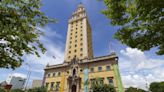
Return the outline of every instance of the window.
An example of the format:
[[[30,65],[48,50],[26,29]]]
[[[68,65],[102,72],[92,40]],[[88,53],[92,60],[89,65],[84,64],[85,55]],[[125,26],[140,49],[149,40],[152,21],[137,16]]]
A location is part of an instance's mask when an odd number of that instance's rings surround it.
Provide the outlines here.
[[[74,41],[77,42],[77,40]]]
[[[82,51],[83,51],[83,48],[79,49]]]
[[[80,72],[83,72],[83,69],[80,69]]]
[[[77,35],[74,37],[77,38]]]
[[[74,46],[77,47],[77,45]]]
[[[82,34],[81,35],[82,37]]]
[[[72,37],[69,38],[72,39]]]
[[[113,78],[114,77],[108,77],[107,80],[108,78],[108,83],[112,85],[114,85]]]
[[[69,74],[69,71],[67,71],[67,74]]]
[[[82,26],[81,27],[82,29]]]
[[[71,48],[71,46],[68,47]]]
[[[67,57],[70,58],[70,57],[71,56]]]
[[[51,86],[50,90],[53,90],[54,86],[54,82],[51,82]]]
[[[79,44],[82,46],[83,44],[84,43]]]
[[[103,84],[104,84],[104,78],[100,78],[100,83]]]
[[[50,73],[49,74],[48,72],[47,77],[50,77]]]
[[[72,33],[71,34],[72,36]]]
[[[55,77],[55,73],[53,73],[53,77]]]
[[[76,33],[77,35],[77,32]]]
[[[58,72],[58,76],[62,75],[60,74],[62,73]]]
[[[76,29],[77,31],[77,28]]]
[[[76,52],[76,50],[73,51]]]
[[[94,72],[94,68],[93,66],[90,70],[90,72]]]
[[[46,87],[48,88],[49,84],[50,83],[46,83]]]
[[[90,79],[91,83],[91,88],[93,85],[94,83],[95,85],[96,79]]]
[[[71,53],[71,51],[68,52]]]
[[[83,54],[80,54],[80,56],[83,56]]]
[[[82,41],[82,37],[80,40]]]
[[[110,70],[110,66],[106,66],[106,70],[109,71]]]
[[[102,67],[98,67],[98,71],[102,71]]]
[[[56,82],[56,91],[59,91],[60,83],[61,82]]]
[[[73,41],[70,41],[70,45],[72,42]]]

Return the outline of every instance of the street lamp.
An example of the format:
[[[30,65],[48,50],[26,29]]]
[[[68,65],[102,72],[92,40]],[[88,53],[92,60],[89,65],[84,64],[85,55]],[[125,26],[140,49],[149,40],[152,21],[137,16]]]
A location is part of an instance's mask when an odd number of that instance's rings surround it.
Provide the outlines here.
[[[24,64],[27,65],[29,68],[29,70],[27,74],[27,81],[25,85],[25,89],[24,87],[25,91],[27,88],[30,77],[31,73],[31,67],[28,63]]]

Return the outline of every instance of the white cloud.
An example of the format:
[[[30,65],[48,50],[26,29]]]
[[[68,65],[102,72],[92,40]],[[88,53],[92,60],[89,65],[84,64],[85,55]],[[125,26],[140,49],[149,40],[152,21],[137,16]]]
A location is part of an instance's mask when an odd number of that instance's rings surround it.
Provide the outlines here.
[[[19,77],[26,78],[26,75],[22,73],[13,73],[12,76]]]
[[[23,59],[25,60],[25,61],[22,66],[21,66],[19,70],[25,71],[26,74],[29,70],[29,67],[24,63],[28,63],[30,65],[31,71],[31,76],[29,85],[30,83],[31,85],[32,80],[35,79],[42,79],[43,77],[44,69],[48,63],[50,65],[59,64],[63,62],[64,62],[64,50],[63,48],[65,47],[63,43],[60,41],[62,38],[62,36],[58,33],[50,28],[51,27],[47,27],[45,28],[41,28],[39,29],[45,33],[45,35],[40,37],[40,41],[42,42],[44,46],[47,50],[45,54],[43,54],[40,52],[39,51],[40,57],[38,57],[34,55],[24,55]],[[55,58],[52,57],[56,56],[55,57]]]
[[[41,54],[43,53],[39,52],[40,53],[40,57],[38,57],[34,55],[25,55],[24,57],[25,61],[29,62],[30,63],[36,64],[47,65],[49,63],[50,65],[62,63],[63,62],[64,52],[62,46],[63,48],[62,44],[63,45],[60,41],[55,41],[55,39],[60,39],[63,37],[55,31],[54,32],[51,28],[47,27],[45,29],[41,28],[40,28],[44,33],[45,31],[45,36],[41,36],[40,40],[44,45],[44,46],[47,50],[45,54]],[[55,58],[52,57],[56,56],[55,57]]]
[[[164,64],[164,60],[160,59],[153,58],[149,57],[143,52],[137,49],[127,48],[125,50],[121,50],[120,53],[121,54],[119,62],[123,83],[125,87],[133,86],[135,87],[146,88],[146,83],[148,83],[148,86],[151,82],[158,81],[164,81]]]

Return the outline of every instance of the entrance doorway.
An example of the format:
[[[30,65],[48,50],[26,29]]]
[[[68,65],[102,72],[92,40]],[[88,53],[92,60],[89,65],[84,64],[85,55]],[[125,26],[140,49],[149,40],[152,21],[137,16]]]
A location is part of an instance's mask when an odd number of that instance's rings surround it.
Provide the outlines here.
[[[72,85],[72,91],[70,92],[76,92],[76,85]]]

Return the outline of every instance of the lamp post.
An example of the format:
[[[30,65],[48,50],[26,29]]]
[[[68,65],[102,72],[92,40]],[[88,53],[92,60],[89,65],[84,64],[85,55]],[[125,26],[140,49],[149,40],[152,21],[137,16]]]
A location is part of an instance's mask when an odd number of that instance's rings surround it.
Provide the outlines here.
[[[27,74],[27,79],[24,90],[26,91],[30,77],[31,73],[31,67],[28,63],[24,64],[27,65],[29,68],[29,70]]]

